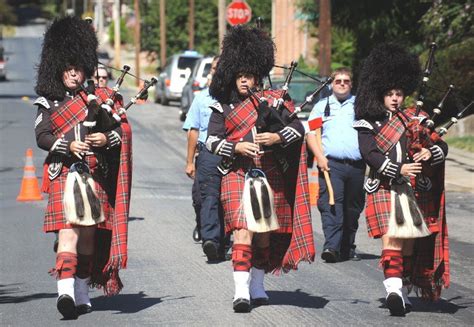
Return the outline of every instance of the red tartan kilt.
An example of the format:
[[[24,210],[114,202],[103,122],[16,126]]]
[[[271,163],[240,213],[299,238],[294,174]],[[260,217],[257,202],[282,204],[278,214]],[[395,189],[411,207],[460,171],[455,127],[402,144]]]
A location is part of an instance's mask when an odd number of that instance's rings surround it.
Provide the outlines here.
[[[369,236],[373,238],[379,238],[387,232],[388,230],[390,215],[391,206],[390,191],[381,187],[377,192],[371,193],[367,195],[365,213],[368,232]]]
[[[63,167],[61,173],[57,178],[50,182],[49,189],[49,197],[45,215],[43,230],[46,232],[51,232],[63,229],[69,229],[75,226],[70,224],[66,221],[63,203],[63,198],[67,176],[69,170],[67,167]],[[102,206],[103,212],[104,210],[105,222],[98,224],[97,227],[99,228],[111,230],[112,227],[111,222],[114,212],[114,208],[110,205],[107,194],[103,186],[105,181],[100,176],[96,168],[97,164],[96,158],[92,156],[88,156],[86,160],[90,167],[95,184],[96,191]]]
[[[225,229],[226,233],[230,232],[236,229],[247,229],[247,226],[241,199],[242,199],[245,177],[245,172],[249,166],[251,160],[247,158],[239,158],[235,160],[232,171],[223,177],[221,187],[221,200],[224,211]],[[292,233],[292,208],[285,196],[283,178],[279,169],[274,163],[272,154],[262,156],[262,157],[256,161],[256,166],[265,172],[268,182],[272,189],[274,194],[274,205],[280,228],[272,232],[281,233]]]

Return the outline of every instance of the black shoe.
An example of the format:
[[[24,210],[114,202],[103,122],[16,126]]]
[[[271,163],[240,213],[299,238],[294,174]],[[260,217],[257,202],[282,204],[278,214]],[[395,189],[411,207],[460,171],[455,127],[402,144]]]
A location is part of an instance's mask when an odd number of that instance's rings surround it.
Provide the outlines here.
[[[76,307],[76,311],[78,315],[82,315],[84,314],[91,313],[92,311],[92,307],[90,305],[86,304],[81,304],[83,305],[79,305]]]
[[[338,258],[337,253],[335,250],[331,249],[326,249],[322,252],[321,257],[322,259],[326,261],[326,263],[333,263],[337,262]]]
[[[58,298],[57,303],[57,308],[59,312],[63,315],[64,319],[68,320],[73,319],[77,319],[77,313],[75,305],[75,303],[72,297],[66,294],[63,294]]]
[[[405,308],[404,306],[402,297],[397,294],[398,293],[392,292],[387,296],[386,301],[386,305],[388,309],[389,309],[392,316],[404,316],[405,314]]]
[[[361,261],[361,257],[356,253],[355,249],[350,249],[349,252],[345,252],[345,251],[341,253],[340,257],[341,261],[345,261],[349,260],[354,261]]]
[[[412,310],[412,305],[407,303],[405,303],[405,314],[410,313]]]
[[[241,313],[245,313],[250,311],[250,301],[244,298],[239,298],[233,301],[233,306],[234,312]]]
[[[208,240],[203,243],[203,251],[206,255],[209,263],[210,262],[216,261],[219,259],[218,248],[217,244],[214,242],[210,240]]]
[[[193,231],[193,240],[196,242],[200,242],[201,240],[201,236],[200,231],[197,225],[196,226]]]

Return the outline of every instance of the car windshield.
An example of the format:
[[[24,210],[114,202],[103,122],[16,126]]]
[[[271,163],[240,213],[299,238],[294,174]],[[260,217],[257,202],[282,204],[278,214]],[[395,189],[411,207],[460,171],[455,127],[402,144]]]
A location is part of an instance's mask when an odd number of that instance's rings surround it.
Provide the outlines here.
[[[179,70],[184,70],[187,68],[188,68],[192,69],[194,66],[197,60],[199,60],[199,57],[186,57],[182,56],[180,57],[179,57],[177,65]]]

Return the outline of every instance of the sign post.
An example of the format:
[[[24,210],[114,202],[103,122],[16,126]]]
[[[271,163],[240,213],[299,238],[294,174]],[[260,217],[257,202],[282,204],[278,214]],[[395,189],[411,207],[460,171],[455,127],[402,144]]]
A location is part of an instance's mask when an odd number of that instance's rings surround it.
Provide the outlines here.
[[[228,23],[233,26],[240,24],[245,24],[251,21],[252,16],[252,12],[250,6],[243,0],[233,0],[227,7],[226,14],[226,18]]]

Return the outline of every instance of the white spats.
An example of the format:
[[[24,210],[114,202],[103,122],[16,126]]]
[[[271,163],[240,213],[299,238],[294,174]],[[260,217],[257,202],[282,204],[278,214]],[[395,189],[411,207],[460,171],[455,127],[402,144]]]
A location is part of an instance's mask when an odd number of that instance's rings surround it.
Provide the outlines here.
[[[235,271],[233,272],[234,282],[235,288],[234,301],[238,299],[245,299],[249,301],[250,301],[249,285],[250,279],[250,272],[242,271]]]
[[[402,293],[401,288],[402,290],[403,284],[402,279],[397,277],[389,277],[383,281],[384,286],[387,293],[387,294],[394,293],[398,294],[401,298],[402,297]]]
[[[402,293],[402,288],[403,286],[402,279],[397,277],[391,277],[384,280],[384,285],[387,293],[386,300],[386,305],[390,312],[394,316],[401,316],[405,315],[405,304]]]
[[[90,280],[90,277],[83,279],[76,277],[75,278],[74,290],[76,306],[82,305],[86,305],[91,306],[89,295],[88,296],[89,290],[89,286],[88,284]]]
[[[269,298],[265,291],[264,284],[265,271],[262,269],[258,269],[252,266],[251,270],[250,291],[250,295],[252,299],[267,299]]]
[[[57,281],[58,295],[58,296],[65,295],[63,294],[69,295],[74,301],[75,297],[74,292],[75,279],[73,278],[65,278],[67,279],[62,279]]]

